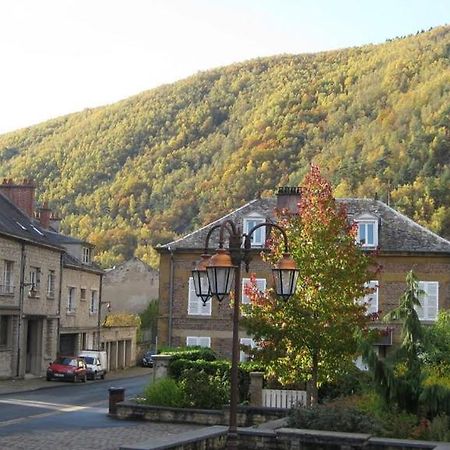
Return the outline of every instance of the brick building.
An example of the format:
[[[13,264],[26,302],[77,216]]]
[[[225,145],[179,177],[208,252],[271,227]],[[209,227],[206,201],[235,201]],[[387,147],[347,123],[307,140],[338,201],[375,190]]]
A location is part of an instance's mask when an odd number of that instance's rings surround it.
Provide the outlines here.
[[[375,291],[365,298],[369,312],[386,312],[398,305],[398,300],[405,288],[406,273],[412,268],[420,280],[420,287],[426,292],[418,314],[423,323],[434,323],[440,310],[450,308],[450,242],[421,226],[379,200],[349,198],[336,200],[347,205],[349,222],[356,222],[358,226],[358,238],[366,252],[377,250],[377,260],[383,268],[376,279],[370,282]],[[158,248],[160,255],[160,316],[158,324],[158,336],[160,344],[174,346],[197,345],[209,346],[228,358],[231,354],[232,312],[226,299],[220,304],[215,300],[204,306],[194,292],[191,273],[203,252],[206,236],[211,227],[227,219],[233,220],[245,232],[258,223],[274,218],[275,208],[297,208],[300,192],[298,188],[281,188],[276,198],[256,199],[216,221],[177,240]],[[260,254],[265,242],[265,230],[261,227],[254,237],[252,243],[253,258],[250,267],[250,272],[255,273],[259,287],[262,291],[272,283],[270,269],[261,259]],[[388,333],[378,344],[381,352],[386,352],[399,335],[390,331],[394,326],[388,328]],[[252,343],[251,336],[247,336],[244,330],[240,330],[241,343],[248,345]],[[215,248],[217,244],[217,233],[213,233],[209,248]],[[386,327],[380,323],[374,322],[374,326]],[[242,294],[243,303],[249,300]],[[249,279],[243,278],[243,286]]]

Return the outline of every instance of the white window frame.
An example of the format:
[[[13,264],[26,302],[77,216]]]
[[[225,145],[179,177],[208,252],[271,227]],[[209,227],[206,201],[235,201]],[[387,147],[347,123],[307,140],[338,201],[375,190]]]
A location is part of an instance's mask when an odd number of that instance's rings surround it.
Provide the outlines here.
[[[209,299],[205,305],[201,298],[195,294],[195,289],[193,279],[192,277],[189,277],[188,288],[188,315],[205,316],[211,316],[211,311],[212,299]]]
[[[435,281],[419,281],[418,285],[419,289],[425,293],[419,296],[419,298],[421,305],[420,307],[415,307],[418,316],[421,321],[436,321],[438,317],[439,309],[439,282]]]
[[[89,247],[82,247],[82,263],[86,264],[90,264],[91,260],[91,248]]]
[[[47,282],[47,297],[52,298],[54,298],[55,294],[55,289],[56,275],[55,270],[50,270],[48,271]]]
[[[249,304],[250,302],[250,298],[244,293],[246,285],[250,283],[251,279],[249,278],[242,278],[241,293],[241,303],[244,304]],[[261,293],[265,292],[267,285],[267,280],[264,278],[257,278],[255,279],[256,283],[256,286]]]
[[[367,309],[366,313],[367,315],[375,313],[378,313],[379,309],[379,280],[372,280],[364,284],[364,288],[369,288],[376,289],[372,292],[367,294],[358,301],[362,305],[367,305]]]
[[[198,346],[207,348],[211,348],[211,338],[208,336],[187,336],[186,339],[186,345],[187,347],[194,346]]]
[[[4,260],[3,280],[3,284],[1,287],[0,294],[13,294],[14,292],[14,286],[13,282],[14,278],[14,262],[9,260]]]
[[[30,266],[29,273],[29,280],[30,286],[33,290],[38,291],[40,290],[40,268],[38,267]]]
[[[67,297],[67,313],[71,313],[75,312],[76,307],[75,302],[76,304],[76,288],[71,286],[68,286]]]
[[[265,246],[266,236],[266,227],[261,227],[252,234],[251,239],[251,248],[261,248]],[[265,218],[259,215],[251,215],[244,218],[243,223],[243,232],[246,234],[255,226],[261,223],[265,222]]]
[[[367,213],[359,216],[354,219],[357,225],[357,231],[356,242],[360,244],[364,248],[374,248],[378,246],[379,240],[379,233],[378,235],[379,227],[379,218],[371,214]],[[367,226],[372,224],[373,228],[373,232],[372,241],[369,242],[367,238],[368,237]],[[366,226],[365,230],[364,235],[361,236],[362,226]]]
[[[98,294],[97,290],[91,290],[91,296],[90,300],[89,309],[90,314],[96,314],[98,310]]]
[[[256,347],[256,345],[255,341],[251,338],[245,337],[247,338],[240,338],[240,345],[243,345],[250,346],[252,349]],[[248,354],[242,350],[240,350],[240,362],[244,362],[248,360],[249,354]]]

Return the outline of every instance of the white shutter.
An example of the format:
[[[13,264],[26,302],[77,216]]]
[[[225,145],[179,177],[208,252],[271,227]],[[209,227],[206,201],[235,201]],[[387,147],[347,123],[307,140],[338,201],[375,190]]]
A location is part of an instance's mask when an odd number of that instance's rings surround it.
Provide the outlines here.
[[[245,293],[245,288],[250,282],[250,278],[243,278],[242,281],[242,288],[241,293],[242,304],[247,304],[251,303],[249,298]],[[258,278],[255,280],[257,289],[261,292],[265,292],[266,288],[266,279],[264,278]]]
[[[188,306],[188,315],[211,315],[211,305],[212,301],[210,298],[206,304],[204,304],[200,297],[196,296],[193,279],[191,276],[189,279]]]
[[[209,337],[198,337],[198,345],[202,347],[208,347],[208,349],[211,345],[211,338]]]
[[[256,347],[255,343],[252,338],[241,338],[240,340],[240,344],[242,345],[249,346],[252,348]],[[248,357],[248,354],[242,350],[240,350],[240,362],[244,362],[247,361]]]
[[[372,289],[372,292],[368,293],[363,298],[359,300],[359,303],[367,306],[367,314],[377,313],[379,309],[378,308],[378,281],[375,280],[365,283],[364,287]]]
[[[418,316],[420,320],[436,320],[438,315],[438,290],[439,282],[427,282],[419,281],[419,289],[425,292],[418,297],[422,306],[415,308],[417,312]]]
[[[191,346],[197,346],[206,347],[210,348],[211,344],[211,338],[209,337],[188,336],[187,336],[186,339],[186,344],[188,347]]]
[[[191,346],[197,346],[197,337],[189,336],[186,339],[186,344],[188,347]]]

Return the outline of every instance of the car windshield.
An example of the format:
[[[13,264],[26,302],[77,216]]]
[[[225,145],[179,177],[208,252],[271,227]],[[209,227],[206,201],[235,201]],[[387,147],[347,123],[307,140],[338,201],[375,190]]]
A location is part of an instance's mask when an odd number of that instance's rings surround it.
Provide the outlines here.
[[[88,356],[83,356],[83,358],[87,364],[91,364],[91,365],[95,363],[95,361],[94,357]]]
[[[60,357],[55,360],[56,365],[57,364],[74,366],[77,366],[77,360],[73,358],[65,357]]]

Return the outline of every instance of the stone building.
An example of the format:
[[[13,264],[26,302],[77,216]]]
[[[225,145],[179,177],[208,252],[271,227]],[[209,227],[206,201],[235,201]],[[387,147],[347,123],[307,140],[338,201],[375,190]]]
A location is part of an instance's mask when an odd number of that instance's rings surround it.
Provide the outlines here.
[[[46,204],[35,212],[35,184],[28,180],[18,184],[6,179],[0,186],[0,377],[22,377],[26,375],[43,376],[48,365],[58,354],[77,354],[80,349],[110,349],[111,368],[121,368],[135,364],[136,327],[109,327],[103,335],[101,331],[102,289],[103,271],[92,262],[94,248],[88,242],[58,233],[59,219],[53,216]],[[124,349],[121,357],[120,348]]]
[[[434,323],[439,311],[450,307],[450,242],[421,226],[379,200],[356,198],[345,198],[337,201],[346,204],[349,222],[355,222],[358,227],[358,240],[367,252],[376,252],[376,259],[383,269],[375,280],[369,282],[374,292],[361,300],[367,303],[369,312],[386,312],[398,305],[398,300],[405,287],[405,276],[412,268],[420,280],[420,287],[425,293],[418,314],[423,323]],[[161,345],[181,346],[190,345],[201,345],[211,347],[228,358],[231,354],[232,313],[227,300],[219,304],[216,300],[210,301],[204,306],[195,293],[190,271],[196,266],[203,251],[206,236],[211,228],[227,219],[231,219],[238,224],[244,233],[257,224],[274,218],[275,208],[295,208],[299,201],[300,188],[281,188],[276,198],[256,199],[212,223],[191,233],[184,237],[158,248],[160,255],[160,307],[158,327],[158,338]],[[266,239],[264,227],[252,239],[252,259],[250,272],[255,274],[259,288],[263,290],[272,284],[270,269],[261,259],[260,254]],[[374,327],[385,327],[386,335],[378,344],[379,351],[384,354],[398,337],[398,333],[391,334],[394,326],[387,328],[379,322],[374,322]],[[245,330],[240,330],[241,344],[252,345],[251,336],[246,335]],[[210,248],[217,248],[217,233],[212,233]],[[248,276],[243,272],[242,288],[248,281]],[[249,302],[243,292],[242,301]]]
[[[60,308],[59,294],[62,260],[64,249],[50,241],[40,227],[3,195],[0,188],[0,377],[22,377],[28,374],[39,376],[45,374],[48,363],[55,357],[57,351]]]

